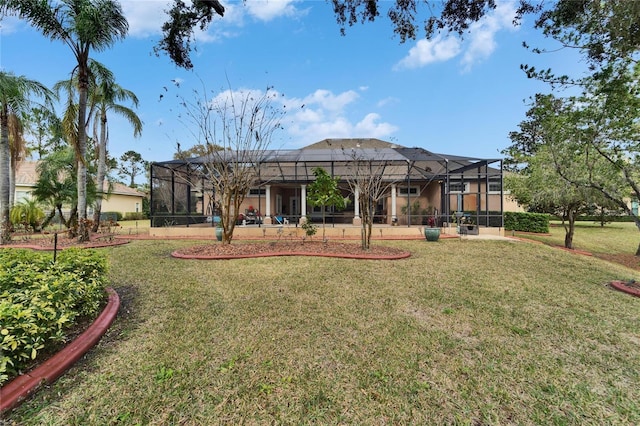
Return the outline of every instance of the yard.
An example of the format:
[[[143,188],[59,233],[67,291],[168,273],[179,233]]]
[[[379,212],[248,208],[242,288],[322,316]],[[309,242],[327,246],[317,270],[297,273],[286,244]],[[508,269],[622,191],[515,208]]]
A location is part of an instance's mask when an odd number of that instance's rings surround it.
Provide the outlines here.
[[[172,251],[198,242],[142,240],[104,250],[109,254],[112,283],[124,302],[119,317],[101,343],[63,377],[9,415],[7,423],[60,425],[101,424],[536,424],[640,424],[640,299],[610,289],[606,284],[613,279],[640,279],[640,271],[537,244],[518,242],[465,240],[373,242],[410,250],[413,256],[404,260],[380,261],[303,257],[285,257],[213,261],[182,260],[169,257]],[[622,244],[634,252],[638,237],[618,228]],[[576,246],[588,249],[599,244],[577,232]]]

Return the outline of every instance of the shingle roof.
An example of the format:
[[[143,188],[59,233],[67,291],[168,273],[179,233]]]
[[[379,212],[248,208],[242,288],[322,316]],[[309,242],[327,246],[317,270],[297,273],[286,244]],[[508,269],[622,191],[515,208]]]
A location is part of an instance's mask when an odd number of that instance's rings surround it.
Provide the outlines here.
[[[34,187],[38,179],[37,167],[38,163],[37,161],[23,161],[19,163],[16,175],[16,185],[21,186]],[[134,188],[131,188],[121,183],[115,182],[113,185],[112,193],[115,194],[144,197],[146,195]],[[105,185],[107,185],[107,181],[105,179]]]

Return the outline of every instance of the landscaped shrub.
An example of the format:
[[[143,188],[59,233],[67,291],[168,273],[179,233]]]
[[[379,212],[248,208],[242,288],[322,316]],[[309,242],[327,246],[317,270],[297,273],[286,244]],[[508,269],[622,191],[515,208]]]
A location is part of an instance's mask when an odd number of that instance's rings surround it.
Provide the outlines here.
[[[112,220],[110,221],[117,222],[123,220],[123,216],[121,212],[101,212],[100,219],[100,221],[107,221]]]
[[[51,254],[20,250],[2,249],[0,253],[0,385],[10,377],[19,374],[33,362],[41,351],[67,341],[66,331],[79,319],[95,317],[105,300],[105,288],[107,281],[107,265],[105,257],[92,250],[68,249],[58,253],[57,262],[53,263]]]
[[[142,212],[127,212],[129,213],[125,213],[123,220],[142,220],[146,219],[146,215]]]
[[[504,212],[504,226],[506,230],[510,230],[526,232],[545,233],[549,232],[549,214],[516,212]]]

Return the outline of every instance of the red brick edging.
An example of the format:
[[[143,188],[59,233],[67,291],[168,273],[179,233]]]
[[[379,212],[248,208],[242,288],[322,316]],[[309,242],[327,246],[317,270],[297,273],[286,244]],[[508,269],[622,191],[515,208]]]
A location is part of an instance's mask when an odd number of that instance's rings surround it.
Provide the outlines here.
[[[615,289],[622,292],[638,297],[640,297],[640,290],[635,288],[629,287],[625,282],[618,280],[614,280],[609,283],[610,286]]]
[[[97,343],[115,319],[120,305],[120,300],[118,295],[112,288],[108,288],[109,299],[107,305],[89,328],[59,352],[33,370],[16,378],[0,388],[0,414],[14,408],[44,384],[50,384],[59,377]]]
[[[277,256],[304,256],[327,257],[353,259],[376,260],[394,260],[407,258],[411,256],[411,252],[402,252],[395,255],[377,255],[355,254],[338,254],[320,253],[298,252],[279,252],[263,253],[240,255],[190,255],[182,254],[177,251],[171,253],[171,257],[182,259],[209,260],[225,260],[247,258],[272,257]]]

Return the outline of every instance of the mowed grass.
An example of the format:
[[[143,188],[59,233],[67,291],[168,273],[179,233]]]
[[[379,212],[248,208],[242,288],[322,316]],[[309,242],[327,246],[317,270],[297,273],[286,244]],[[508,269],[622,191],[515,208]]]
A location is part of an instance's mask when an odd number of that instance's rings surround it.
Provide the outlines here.
[[[607,224],[602,228],[599,223],[576,221],[573,243],[574,248],[587,251],[598,254],[635,254],[640,242],[640,232],[634,223],[626,222],[615,222]],[[564,240],[566,232],[561,223],[553,221],[550,230],[550,235],[546,236],[531,234],[515,234],[517,235],[555,245],[560,246],[564,246]]]
[[[86,358],[56,382],[30,399],[7,418],[9,424],[79,425],[346,424],[640,424],[640,299],[609,289],[606,283],[614,279],[640,279],[636,272],[595,258],[577,255],[542,245],[522,242],[463,240],[442,240],[434,244],[423,241],[374,242],[402,247],[413,252],[413,257],[398,262],[301,257],[283,257],[222,261],[196,261],[172,259],[169,254],[177,247],[199,243],[180,241],[138,241],[105,251],[110,257],[112,283],[124,299],[122,310],[110,332]]]

